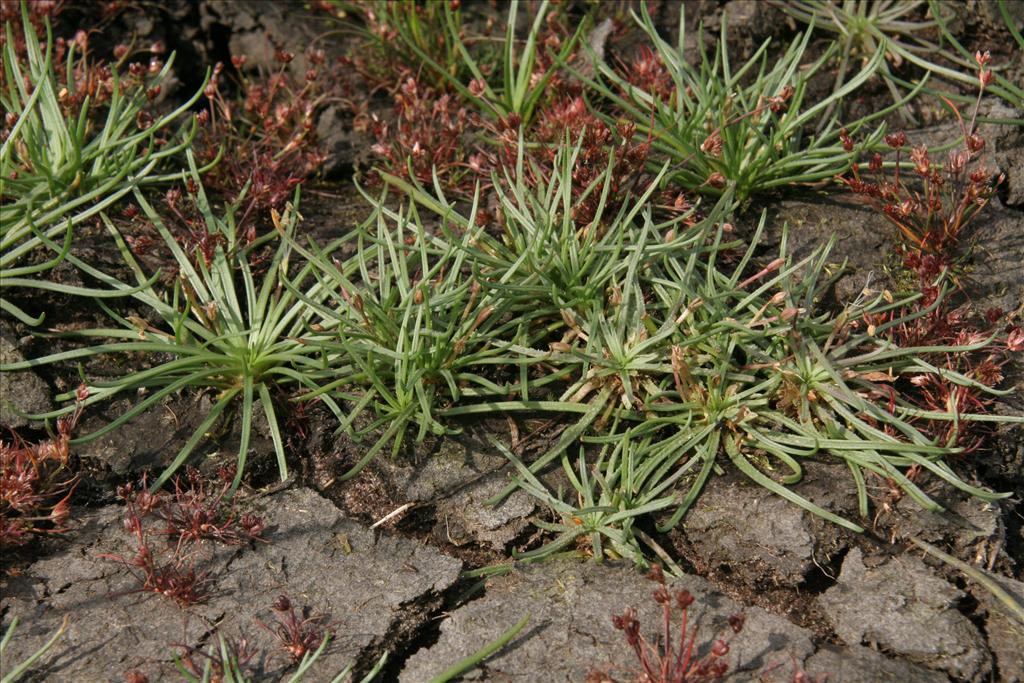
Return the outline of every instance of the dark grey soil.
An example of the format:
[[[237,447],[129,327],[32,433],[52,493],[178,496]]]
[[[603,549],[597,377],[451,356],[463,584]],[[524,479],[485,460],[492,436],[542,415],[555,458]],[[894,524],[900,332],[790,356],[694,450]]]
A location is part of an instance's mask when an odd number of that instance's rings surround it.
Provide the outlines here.
[[[463,563],[427,546],[400,538],[379,535],[345,518],[334,505],[307,489],[295,489],[258,502],[255,509],[269,520],[268,543],[229,547],[208,544],[197,551],[196,565],[213,571],[213,596],[207,603],[183,610],[161,596],[138,592],[139,582],[120,562],[98,557],[99,553],[134,555],[122,527],[120,506],[108,506],[85,515],[71,545],[32,565],[22,578],[6,580],[4,588],[5,621],[17,614],[26,625],[13,638],[4,661],[18,662],[43,644],[67,614],[71,619],[69,630],[39,669],[40,680],[91,681],[122,681],[128,671],[141,671],[153,682],[174,678],[172,643],[206,650],[214,632],[233,638],[244,637],[267,657],[258,667],[270,681],[281,677],[290,665],[269,633],[255,623],[255,617],[273,625],[271,606],[280,594],[329,618],[336,636],[308,680],[328,680],[352,661],[363,670],[383,652],[413,637],[440,611],[445,593],[456,583]]]
[[[8,619],[17,614],[26,625],[10,643],[10,661],[17,661],[41,645],[67,614],[71,617],[71,628],[38,671],[43,680],[119,681],[127,671],[138,670],[159,681],[171,675],[171,644],[207,647],[213,633],[245,637],[268,654],[277,651],[271,638],[253,619],[271,620],[270,604],[282,593],[329,616],[338,635],[310,680],[323,680],[352,660],[364,669],[384,650],[405,652],[435,631],[434,619],[442,618],[439,640],[396,665],[403,681],[423,681],[485,644],[528,613],[531,623],[511,644],[480,667],[468,680],[514,680],[545,672],[542,680],[581,681],[593,668],[622,676],[635,664],[623,638],[612,626],[611,615],[634,606],[649,638],[658,631],[660,614],[650,597],[654,585],[629,566],[568,560],[515,568],[510,574],[486,580],[483,595],[446,614],[444,610],[464,587],[456,584],[462,563],[425,544],[375,532],[345,518],[331,503],[305,488],[257,500],[254,507],[269,520],[268,543],[234,547],[205,546],[197,552],[197,566],[212,568],[216,587],[209,602],[183,611],[161,596],[136,592],[138,581],[121,563],[96,556],[100,553],[131,554],[116,505],[83,515],[69,545],[30,566],[21,577],[4,579],[4,605]],[[785,681],[796,663],[814,675],[830,674],[829,680],[987,681],[997,665],[1004,681],[1019,680],[1023,632],[1004,605],[975,590],[976,609],[966,610],[969,596],[913,554],[888,553],[866,557],[857,547],[847,554],[835,584],[808,602],[833,625],[835,638],[826,639],[777,613],[734,600],[697,575],[669,581],[671,590],[687,589],[697,597],[690,616],[702,627],[699,642],[706,649],[732,613],[745,612],[747,624],[731,643],[732,680],[748,680],[767,671]],[[259,665],[272,679],[285,669],[288,659],[270,654]],[[1005,588],[1024,598],[1021,584],[1004,579]],[[786,535],[771,539],[786,544]],[[770,558],[770,546],[759,553]]]

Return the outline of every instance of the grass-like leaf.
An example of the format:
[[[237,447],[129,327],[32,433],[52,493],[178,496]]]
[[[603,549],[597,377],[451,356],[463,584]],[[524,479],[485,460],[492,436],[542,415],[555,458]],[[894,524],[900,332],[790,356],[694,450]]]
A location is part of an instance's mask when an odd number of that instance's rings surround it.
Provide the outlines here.
[[[662,38],[644,5],[640,15],[634,17],[656,50],[643,57],[645,70],[663,70],[666,80],[656,92],[652,84],[631,83],[639,66],[624,74],[593,52],[591,56],[599,68],[594,76],[580,75],[593,91],[636,124],[637,135],[651,140],[653,150],[671,161],[670,179],[683,187],[717,197],[733,186],[736,199],[742,203],[751,195],[799,185],[826,182],[848,169],[850,160],[839,139],[840,125],[829,108],[861,86],[884,63],[885,53],[878,49],[859,71],[829,95],[813,105],[807,101],[808,83],[832,59],[835,44],[811,64],[803,64],[811,33],[800,34],[780,56],[769,59],[770,41],[765,41],[746,63],[733,67],[728,56],[729,35],[726,22],[722,22],[721,34],[713,53],[703,48],[697,67],[684,59],[685,19],[681,12],[676,46]],[[895,105],[845,125],[852,132],[894,109]],[[869,148],[883,137],[881,128],[870,134],[862,143]]]
[[[246,464],[254,411],[258,401],[269,423],[281,479],[288,477],[283,440],[274,406],[276,395],[316,390],[337,359],[316,343],[317,334],[310,329],[316,310],[303,302],[321,302],[328,296],[309,262],[291,270],[292,234],[300,218],[294,205],[274,219],[278,229],[240,248],[231,206],[223,217],[215,215],[199,182],[198,172],[190,154],[191,178],[198,188],[196,200],[207,231],[224,239],[207,264],[201,253],[187,255],[143,194],[136,189],[135,198],[158,232],[180,271],[171,293],[160,291],[154,278],[147,275],[112,222],[103,215],[106,225],[137,282],[128,284],[68,254],[69,261],[105,286],[91,291],[51,282],[46,288],[69,295],[128,295],[149,308],[162,323],[160,327],[136,318],[126,318],[107,308],[115,327],[81,330],[61,336],[104,342],[4,366],[4,372],[116,353],[136,352],[168,358],[151,368],[104,382],[91,383],[85,407],[128,393],[141,392],[145,397],[119,417],[97,430],[73,440],[80,444],[97,438],[159,404],[166,396],[184,390],[213,392],[213,407],[153,485],[159,488],[186,461],[229,407],[238,405],[243,420],[234,486],[240,483]],[[250,257],[262,247],[273,250],[264,274],[258,277],[250,265]],[[73,405],[32,417],[38,419],[53,418],[76,409]],[[327,395],[322,401],[342,420],[341,408]],[[53,249],[57,245],[43,238]],[[62,395],[58,400],[74,398]]]
[[[85,96],[79,109],[65,113],[60,102],[75,95],[73,77],[62,92],[53,58],[54,40],[48,23],[45,49],[41,46],[22,3],[23,33],[28,62],[24,63],[15,50],[14,27],[5,23],[6,41],[2,52],[5,89],[0,90],[0,106],[16,119],[0,150],[0,194],[3,198],[3,219],[0,223],[0,287],[15,286],[11,279],[41,273],[55,266],[67,249],[58,251],[58,257],[38,264],[16,266],[29,252],[42,246],[42,237],[56,239],[64,232],[69,240],[77,225],[109,208],[141,186],[169,178],[157,173],[169,158],[182,154],[195,134],[196,123],[179,136],[167,129],[181,121],[202,93],[202,86],[187,102],[141,129],[136,121],[147,103],[146,88],[157,88],[170,72],[174,59],[173,53],[153,80],[127,94],[115,67],[111,76],[113,87],[101,126],[90,121],[90,96]],[[33,318],[4,297],[2,308],[26,324],[38,325],[43,320]],[[70,76],[81,63],[82,57],[76,57],[74,43],[69,42],[65,69]],[[172,139],[157,145],[157,137],[170,133]]]

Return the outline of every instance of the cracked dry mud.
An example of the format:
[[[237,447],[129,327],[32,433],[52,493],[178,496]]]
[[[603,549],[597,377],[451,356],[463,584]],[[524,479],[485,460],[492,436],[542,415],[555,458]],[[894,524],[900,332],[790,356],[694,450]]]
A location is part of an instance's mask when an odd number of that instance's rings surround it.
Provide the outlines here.
[[[352,660],[363,669],[383,650],[414,635],[440,609],[444,594],[456,583],[463,563],[427,546],[400,538],[381,536],[346,518],[329,502],[308,489],[296,489],[261,501],[257,510],[268,519],[267,542],[245,546],[205,546],[196,563],[213,571],[213,595],[206,603],[182,610],[161,596],[133,591],[139,583],[121,563],[96,556],[100,553],[133,553],[126,545],[119,506],[108,506],[84,515],[74,543],[31,566],[22,577],[8,581],[4,588],[5,622],[15,614],[32,627],[19,630],[4,656],[18,662],[40,646],[66,615],[72,617],[68,631],[40,669],[40,680],[93,681],[121,680],[128,671],[140,671],[154,681],[172,679],[174,671],[170,643],[206,648],[213,629],[232,638],[245,637],[259,650],[269,653],[277,651],[271,635],[254,623],[256,616],[271,622],[269,606],[282,594],[329,617],[337,634],[326,654],[318,660],[313,679],[328,679]],[[262,673],[274,681],[291,664],[284,658],[269,657],[260,665]]]
[[[466,676],[465,680],[511,681],[516,680],[580,681],[594,669],[621,676],[629,672],[634,658],[609,617],[628,606],[636,607],[645,633],[654,635],[660,616],[649,596],[654,585],[630,566],[566,560],[516,568],[509,574],[487,580],[481,596],[447,612],[465,585],[458,582],[462,562],[420,542],[370,530],[309,489],[295,489],[258,500],[257,510],[269,520],[266,545],[203,548],[199,562],[214,569],[215,591],[208,603],[184,610],[158,595],[131,592],[139,584],[121,564],[97,557],[98,553],[128,553],[119,506],[109,506],[84,514],[70,544],[29,566],[21,577],[3,579],[5,622],[16,615],[31,627],[20,630],[9,647],[13,662],[39,647],[67,614],[72,617],[69,631],[38,670],[37,680],[119,681],[127,671],[142,671],[152,680],[167,680],[174,670],[169,643],[207,646],[214,631],[234,637],[244,635],[267,654],[276,651],[269,635],[252,621],[258,616],[268,620],[269,606],[281,592],[330,616],[338,636],[307,680],[327,680],[351,660],[365,671],[384,649],[408,656],[393,661],[388,671],[402,683],[424,681],[485,644],[528,613],[531,623],[507,647]],[[730,680],[788,680],[794,666],[832,681],[984,681],[997,665],[1003,681],[1020,680],[1022,632],[1004,606],[975,592],[982,605],[971,620],[957,609],[967,595],[926,563],[908,554],[868,558],[855,547],[847,553],[835,584],[812,598],[839,638],[825,638],[777,613],[730,598],[708,580],[689,574],[668,583],[671,589],[687,588],[697,599],[690,612],[701,626],[705,648],[733,612],[746,613],[746,627],[732,642]],[[258,669],[274,681],[289,664],[283,657],[265,656]],[[786,544],[787,533],[766,540],[761,550],[771,552],[773,543]],[[1006,581],[1007,588],[1024,598],[1020,583]]]

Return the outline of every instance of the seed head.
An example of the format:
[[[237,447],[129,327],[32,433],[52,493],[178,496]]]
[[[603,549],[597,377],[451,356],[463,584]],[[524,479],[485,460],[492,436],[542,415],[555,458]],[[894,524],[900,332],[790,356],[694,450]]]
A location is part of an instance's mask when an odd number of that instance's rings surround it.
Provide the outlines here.
[[[907,139],[906,134],[902,131],[895,133],[886,134],[884,139],[887,145],[893,149],[899,149],[905,145],[906,145]]]
[[[1006,340],[1006,346],[1009,351],[1016,352],[1024,351],[1024,331],[1021,327],[1015,326],[1008,332]]]
[[[725,187],[726,183],[726,178],[721,172],[715,171],[708,176],[706,183],[710,186],[719,189]]]
[[[968,153],[962,150],[956,150],[950,152],[947,163],[947,169],[951,175],[957,175],[964,170],[968,161]]]
[[[844,127],[840,131],[840,138],[844,151],[848,152],[852,152],[854,149],[854,145],[851,138],[849,136],[848,132]]]
[[[476,97],[482,97],[486,90],[487,84],[483,79],[475,78],[470,82],[469,87],[470,92]]]
[[[715,131],[705,139],[700,148],[702,152],[716,158],[721,156],[724,142],[719,133]]]
[[[927,148],[923,146],[912,148],[910,155],[915,167],[915,171],[921,176],[926,177],[930,175],[930,161]]]

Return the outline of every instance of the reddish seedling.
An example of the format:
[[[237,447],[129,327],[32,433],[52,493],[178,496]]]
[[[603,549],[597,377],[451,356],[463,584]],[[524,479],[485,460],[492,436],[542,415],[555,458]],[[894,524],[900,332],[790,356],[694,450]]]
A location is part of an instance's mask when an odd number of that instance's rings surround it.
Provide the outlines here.
[[[401,82],[392,95],[394,101],[393,116],[388,121],[364,109],[357,112],[354,126],[357,130],[368,133],[376,139],[371,148],[385,172],[402,177],[413,177],[424,183],[431,183],[434,172],[448,186],[470,193],[477,177],[486,175],[490,169],[471,165],[467,160],[469,154],[466,139],[472,116],[469,109],[456,97],[422,84],[418,78],[410,75]]]
[[[839,179],[867,203],[881,212],[899,231],[905,267],[916,273],[922,282],[931,282],[943,268],[952,268],[958,261],[957,249],[969,225],[990,200],[1002,178],[994,180],[980,159],[987,142],[976,131],[978,109],[985,87],[992,81],[992,72],[986,68],[990,58],[988,52],[975,55],[979,68],[978,99],[969,122],[965,122],[957,107],[950,100],[945,101],[957,118],[962,138],[962,146],[949,152],[945,161],[933,158],[927,147],[920,145],[909,148],[906,133],[898,132],[885,135],[885,141],[896,157],[890,174],[880,153],[874,153],[868,164],[869,175],[863,175],[859,164],[853,163],[850,175]],[[844,130],[841,141],[848,152],[854,149],[853,143]],[[913,168],[909,173],[903,167],[908,156]]]
[[[247,59],[245,55],[234,55],[231,60],[236,74],[237,96],[227,94],[223,63],[218,63],[205,93],[209,107],[198,116],[201,127],[193,146],[197,159],[203,163],[211,163],[220,156],[220,161],[203,178],[206,189],[235,202],[248,183],[248,189],[236,219],[239,233],[248,241],[255,239],[257,219],[271,208],[281,209],[294,193],[295,186],[305,181],[322,165],[325,157],[316,140],[316,116],[329,99],[327,85],[334,77],[327,73],[326,55],[323,50],[311,47],[305,54],[310,65],[299,83],[290,75],[289,66],[296,55],[276,45],[275,58],[278,65],[274,73],[246,76],[243,71]]]
[[[197,570],[194,564],[181,557],[174,557],[167,561],[159,561],[155,557],[148,538],[138,517],[126,517],[125,526],[135,538],[136,552],[131,558],[116,554],[102,553],[99,557],[120,562],[126,566],[138,580],[140,587],[125,593],[150,592],[165,596],[183,607],[205,602],[209,598],[212,587],[212,578],[209,570]]]
[[[232,675],[253,660],[257,652],[244,636],[237,640],[229,638],[221,637],[218,646],[211,647],[206,651],[190,646],[181,646],[183,651],[178,659],[179,664],[190,674],[200,680],[218,683],[229,680],[235,680]],[[203,678],[206,674],[210,678]]]
[[[77,475],[68,473],[71,435],[81,415],[83,402],[89,394],[84,386],[77,391],[78,406],[74,412],[57,420],[57,434],[51,439],[35,444],[27,444],[15,436],[11,443],[0,441],[0,550],[26,544],[34,536],[64,533],[70,514],[70,499],[77,482]]]
[[[866,175],[855,162],[849,175],[840,179],[870,206],[881,212],[898,230],[901,261],[921,296],[909,306],[863,320],[868,332],[900,317],[906,322],[888,329],[887,337],[899,347],[978,346],[974,351],[952,351],[922,355],[931,365],[965,376],[980,386],[951,379],[947,374],[923,373],[892,384],[890,406],[895,409],[899,398],[923,410],[965,415],[989,413],[994,401],[981,387],[995,387],[1002,382],[1006,354],[1022,347],[1018,326],[1004,324],[1005,336],[999,329],[1004,313],[993,309],[981,316],[973,313],[968,305],[952,307],[943,290],[950,282],[958,286],[968,252],[961,248],[969,227],[994,194],[1001,177],[994,180],[981,159],[987,143],[975,130],[982,93],[993,78],[988,52],[975,55],[978,68],[978,98],[969,122],[965,120],[955,105],[946,100],[958,122],[962,139],[960,146],[950,151],[945,161],[935,159],[925,146],[908,147],[907,135],[899,131],[884,137],[895,158],[890,170],[880,152],[872,155]],[[986,423],[975,421],[948,421],[926,420],[922,429],[939,443],[972,452],[984,441]],[[853,143],[844,132],[842,139],[847,151],[853,151]],[[911,168],[904,168],[908,156]]]
[[[164,67],[163,57],[167,49],[162,42],[132,48],[122,44],[113,49],[113,61],[95,58],[90,53],[90,36],[94,31],[79,29],[70,38],[54,37],[51,59],[54,64],[59,107],[66,121],[76,121],[83,115],[90,126],[102,128],[110,104],[116,92],[122,101],[145,96],[146,103],[152,103],[161,95],[161,86],[151,81]],[[26,4],[29,20],[41,41],[46,39],[46,21],[53,23],[65,6],[63,1],[37,0]],[[21,2],[5,0],[0,11],[0,24],[21,24]],[[24,35],[18,31],[13,31],[13,49],[21,69],[28,70],[29,60]],[[0,121],[0,140],[7,140],[18,119],[16,112],[8,112]],[[137,127],[142,130],[152,125],[154,118],[148,106],[139,110],[136,120]],[[7,43],[6,32],[0,31],[0,49]],[[157,136],[154,141],[158,146],[166,142],[165,137]],[[65,69],[71,52],[74,57],[72,64]]]
[[[234,473],[229,467],[220,472],[219,484],[214,485],[194,469],[189,469],[186,475],[187,486],[178,476],[174,482],[174,492],[168,503],[155,510],[155,516],[165,522],[165,532],[171,541],[176,539],[177,553],[186,542],[196,543],[205,540],[215,540],[226,545],[238,545],[251,540],[264,541],[261,536],[265,526],[261,518],[253,515],[239,514],[234,504],[226,503],[225,497],[231,489]]]
[[[303,606],[298,612],[288,596],[282,595],[275,602],[272,607],[276,623],[271,626],[258,619],[255,620],[260,626],[270,632],[295,663],[301,661],[305,655],[319,648],[327,635],[333,633],[334,626],[327,615],[312,613],[310,606]]]
[[[699,625],[689,628],[689,611],[694,601],[693,595],[685,590],[670,592],[665,584],[665,577],[660,567],[655,565],[648,578],[660,584],[651,596],[662,608],[662,625],[661,646],[654,645],[642,635],[636,609],[627,607],[621,615],[612,616],[613,626],[623,632],[639,663],[639,668],[635,670],[636,680],[654,683],[702,683],[723,678],[730,668],[724,659],[729,652],[731,636],[715,638],[706,654],[702,655],[698,652],[706,647],[698,640]],[[743,614],[734,614],[727,620],[733,636],[743,629],[745,618]],[[606,673],[592,672],[588,677],[588,683],[616,683]],[[681,613],[678,639],[672,632],[672,613],[676,609]]]
[[[924,410],[952,413],[958,415],[990,413],[994,398],[980,387],[997,388],[1004,379],[1003,368],[1010,353],[1024,349],[1024,337],[1016,325],[1000,325],[1005,323],[1003,312],[997,309],[989,309],[983,317],[973,314],[967,306],[951,308],[939,285],[934,282],[922,287],[922,297],[910,305],[910,310],[903,308],[879,315],[866,317],[862,323],[869,331],[895,319],[902,318],[907,321],[888,329],[886,335],[891,342],[900,347],[950,346],[955,347],[979,346],[973,351],[960,350],[941,353],[923,353],[922,358],[937,367],[966,377],[981,386],[964,383],[945,374],[923,373],[897,381],[893,378],[889,400],[890,410],[896,410],[897,399],[902,399]],[[961,448],[966,453],[976,450],[984,441],[989,426],[984,422],[923,420],[919,427],[937,442]],[[887,431],[894,433],[892,427],[886,427]]]
[[[101,554],[100,557],[124,563],[139,581],[140,587],[133,592],[152,592],[168,597],[183,607],[206,601],[211,594],[213,579],[211,571],[197,569],[194,559],[187,551],[189,546],[212,539],[226,545],[236,545],[252,540],[263,541],[261,535],[265,525],[261,518],[250,515],[239,515],[233,503],[228,504],[225,498],[234,474],[228,467],[219,473],[219,484],[211,484],[194,469],[189,469],[185,482],[179,477],[174,480],[174,494],[149,491],[144,477],[137,491],[131,483],[118,488],[118,495],[125,501],[124,528],[133,538],[136,553],[131,557],[115,554]],[[153,531],[167,538],[167,546],[154,548],[151,538]],[[162,528],[154,529],[146,520],[151,517],[163,523]]]

